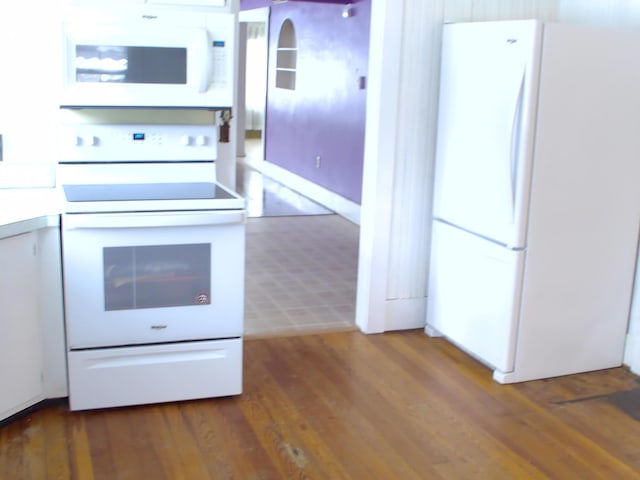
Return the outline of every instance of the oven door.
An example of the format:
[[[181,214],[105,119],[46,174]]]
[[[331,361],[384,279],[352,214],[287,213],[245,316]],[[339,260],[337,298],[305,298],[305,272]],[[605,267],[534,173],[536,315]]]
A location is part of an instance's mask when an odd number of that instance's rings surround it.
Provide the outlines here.
[[[74,349],[143,344],[153,344],[178,341],[241,337],[243,332],[245,238],[245,213],[241,210],[223,211],[80,214],[65,214],[62,218],[64,284],[68,347]]]

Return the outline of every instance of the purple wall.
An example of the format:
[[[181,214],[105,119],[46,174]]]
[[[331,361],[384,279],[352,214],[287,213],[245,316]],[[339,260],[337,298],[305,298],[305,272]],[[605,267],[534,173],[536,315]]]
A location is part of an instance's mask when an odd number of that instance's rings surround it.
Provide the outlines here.
[[[364,147],[366,90],[361,88],[360,77],[366,77],[368,70],[368,55],[371,0],[353,1],[355,13],[351,18],[342,18],[343,5],[308,2],[291,2],[272,5],[270,21],[269,65],[266,122],[265,159],[359,204],[361,199]],[[298,58],[295,90],[275,88],[275,70],[278,38],[281,26],[286,19],[292,20],[296,33]],[[257,0],[242,0],[242,8],[247,10],[247,5],[265,6],[265,2]],[[320,168],[316,167],[316,156],[321,156]]]

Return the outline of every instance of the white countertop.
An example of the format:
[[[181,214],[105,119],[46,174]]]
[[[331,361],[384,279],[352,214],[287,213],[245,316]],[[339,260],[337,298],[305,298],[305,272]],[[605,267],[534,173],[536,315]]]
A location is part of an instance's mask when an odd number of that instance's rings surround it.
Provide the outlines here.
[[[59,190],[52,188],[16,188],[14,189],[0,189],[0,239],[47,227],[54,227],[60,224],[59,216],[61,212],[61,195]]]

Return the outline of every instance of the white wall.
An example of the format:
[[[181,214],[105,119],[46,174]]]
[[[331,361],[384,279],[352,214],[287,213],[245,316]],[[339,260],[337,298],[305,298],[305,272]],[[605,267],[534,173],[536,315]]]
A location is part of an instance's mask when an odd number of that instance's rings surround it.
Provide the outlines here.
[[[356,321],[361,330],[371,333],[397,329],[418,328],[424,326],[424,312],[426,301],[430,228],[432,171],[434,159],[441,27],[443,22],[529,18],[628,28],[640,28],[640,2],[636,0],[475,0],[372,0],[372,20],[363,199],[361,213],[360,256]],[[640,280],[636,285],[625,362],[640,373]]]
[[[637,0],[581,0],[578,2],[574,0],[558,0],[558,17],[560,21],[588,25],[609,27],[640,28],[640,2]]]
[[[636,0],[582,0],[578,3],[574,0],[559,0],[559,19],[564,22],[576,23],[597,26],[640,29],[640,2]],[[630,321],[625,353],[625,362],[635,373],[640,374],[640,279],[636,278],[633,300],[630,316]],[[640,269],[640,260],[636,268],[636,277]],[[637,53],[630,50],[628,54],[633,55]]]
[[[0,132],[3,136],[4,160],[0,164],[0,187],[37,185],[42,186],[53,185],[56,155],[57,116],[58,112],[57,97],[60,62],[60,36],[57,18],[59,10],[55,1],[38,0],[30,2],[1,2],[0,7],[0,107]]]

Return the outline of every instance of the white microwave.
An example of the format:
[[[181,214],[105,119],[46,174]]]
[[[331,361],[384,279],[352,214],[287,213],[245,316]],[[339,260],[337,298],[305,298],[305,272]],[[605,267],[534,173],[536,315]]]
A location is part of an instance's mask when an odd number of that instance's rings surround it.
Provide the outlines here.
[[[232,106],[234,97],[235,51],[237,28],[237,15],[229,12],[166,9],[142,6],[116,11],[103,11],[91,9],[76,10],[66,16],[63,26],[63,71],[61,101],[61,107],[154,107],[219,108]]]

